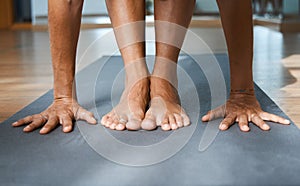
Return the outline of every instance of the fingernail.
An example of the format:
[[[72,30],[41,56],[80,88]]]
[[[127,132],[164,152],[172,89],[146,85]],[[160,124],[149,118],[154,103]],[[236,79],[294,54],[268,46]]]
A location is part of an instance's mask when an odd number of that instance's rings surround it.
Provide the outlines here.
[[[227,128],[227,125],[223,124],[222,123],[220,127],[223,131],[224,130]]]
[[[247,131],[249,130],[249,127],[245,126],[242,126],[242,130]]]
[[[43,128],[39,131],[42,132],[46,132],[46,128]]]
[[[97,120],[94,118],[92,118],[92,123],[95,124],[97,123]]]
[[[23,131],[25,131],[25,132],[30,130],[30,127],[28,126],[24,128]]]
[[[286,119],[285,118],[285,123],[290,124],[290,120]]]
[[[11,124],[13,125],[13,126],[17,124],[17,122],[15,122]]]
[[[262,126],[265,130],[269,130],[270,128],[267,124],[263,124],[263,126]]]
[[[70,127],[69,126],[65,126],[67,127],[64,127],[63,131],[64,129],[64,132],[68,132],[70,129]]]

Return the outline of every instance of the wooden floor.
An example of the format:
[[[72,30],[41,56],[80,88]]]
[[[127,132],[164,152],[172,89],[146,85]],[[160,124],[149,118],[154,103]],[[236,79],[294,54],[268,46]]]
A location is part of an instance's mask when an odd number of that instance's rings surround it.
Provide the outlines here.
[[[49,49],[49,38],[47,32],[21,31],[0,31],[0,123],[16,112],[36,99],[47,91],[52,88],[52,78],[51,59]],[[255,27],[254,76],[256,82],[284,111],[300,128],[300,33],[283,34],[267,28],[261,27]],[[226,52],[226,47],[223,34],[221,28],[192,28],[192,31],[202,37],[213,52]],[[102,29],[95,29],[83,30],[81,33],[78,50],[78,59],[87,57],[86,52],[91,46],[98,46],[93,44],[97,39],[111,31],[111,29]],[[101,45],[104,46],[110,41],[106,39]],[[105,54],[100,52],[101,48],[100,46],[98,53]],[[154,51],[150,49],[150,53]]]

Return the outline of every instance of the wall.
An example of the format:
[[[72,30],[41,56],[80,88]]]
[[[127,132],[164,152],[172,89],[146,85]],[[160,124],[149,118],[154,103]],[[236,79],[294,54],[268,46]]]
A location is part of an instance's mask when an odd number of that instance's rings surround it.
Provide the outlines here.
[[[84,2],[83,15],[85,15],[106,14],[107,14],[106,6],[104,0],[87,0]],[[197,0],[196,4],[198,11],[196,12],[214,13],[218,13],[218,9],[217,4],[215,0]],[[33,18],[36,16],[47,16],[47,0],[31,0],[32,2],[32,12]],[[299,4],[299,0],[285,0],[284,3],[284,13],[289,14],[298,14]]]
[[[83,13],[84,15],[105,14],[107,13],[105,2],[104,0],[87,0],[84,2]],[[47,16],[47,10],[48,5],[47,0],[31,0],[32,2],[32,15],[39,16]]]
[[[283,10],[284,14],[299,14],[299,0],[285,0],[284,3],[283,8],[284,6]]]
[[[215,0],[197,0],[196,3],[197,12],[215,13],[218,13],[218,9],[217,4]]]

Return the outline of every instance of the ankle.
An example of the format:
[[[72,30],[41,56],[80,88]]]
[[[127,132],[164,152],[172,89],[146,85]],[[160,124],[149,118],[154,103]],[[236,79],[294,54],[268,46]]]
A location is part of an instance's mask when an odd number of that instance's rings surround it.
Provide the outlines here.
[[[154,69],[152,74],[151,77],[154,77],[159,78],[166,81],[167,82],[177,88],[178,81],[177,76],[177,63],[168,59],[160,57],[156,57]]]
[[[174,86],[168,81],[159,77],[153,76],[151,76],[150,81],[150,95],[151,99],[155,98],[156,97],[160,97],[164,99],[166,101],[178,102],[179,105],[179,96],[177,90],[178,89]]]

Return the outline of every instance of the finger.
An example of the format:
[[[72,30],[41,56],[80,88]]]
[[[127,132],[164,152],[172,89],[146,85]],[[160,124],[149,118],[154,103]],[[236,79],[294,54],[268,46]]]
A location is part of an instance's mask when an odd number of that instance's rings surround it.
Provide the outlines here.
[[[227,130],[230,126],[234,124],[236,119],[236,115],[232,114],[228,114],[222,121],[219,126],[219,129],[225,131],[223,130]]]
[[[222,117],[224,117],[225,113],[225,106],[223,106],[225,105],[221,106],[215,109],[210,111],[205,115],[202,117],[202,121],[206,122],[209,121]]]
[[[261,112],[259,116],[264,120],[270,121],[286,125],[289,125],[290,123],[290,121],[289,120],[284,118],[270,113],[265,112]]]
[[[71,132],[73,124],[73,122],[71,118],[72,117],[66,116],[61,119],[62,120],[61,123],[63,127],[63,132],[67,133],[70,132]]]
[[[42,126],[46,121],[45,119],[41,118],[34,118],[32,122],[22,130],[25,132],[30,132]]]
[[[57,117],[50,117],[47,122],[40,131],[40,134],[46,134],[53,130],[58,124],[59,122]]]
[[[84,120],[91,124],[96,124],[97,122],[97,120],[95,118],[93,113],[86,110],[80,107],[78,110],[77,115],[74,117],[77,119]]]
[[[248,125],[248,118],[246,114],[241,114],[243,115],[238,116],[238,124],[240,128],[241,131],[248,132],[250,129]]]
[[[254,114],[253,114],[251,118],[252,122],[263,130],[270,130],[270,126],[265,123],[258,115]]]
[[[26,117],[21,119],[13,123],[12,126],[16,127],[31,123],[33,120],[33,116],[28,116]]]

